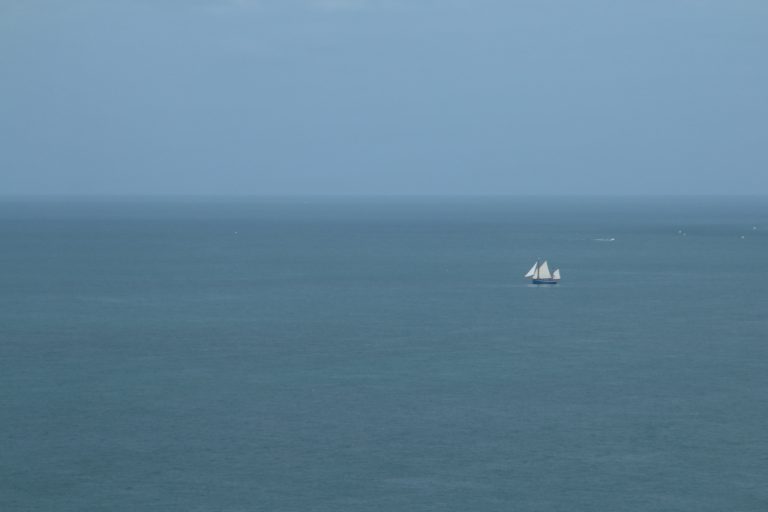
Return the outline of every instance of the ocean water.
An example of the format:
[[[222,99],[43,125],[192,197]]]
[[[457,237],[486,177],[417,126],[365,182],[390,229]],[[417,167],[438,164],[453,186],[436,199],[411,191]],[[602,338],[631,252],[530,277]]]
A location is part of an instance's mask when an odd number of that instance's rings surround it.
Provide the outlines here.
[[[606,198],[117,199],[2,199],[0,211],[0,510],[7,511],[569,511],[766,511],[768,501],[768,198]],[[554,287],[533,287],[521,277],[538,257],[562,269],[563,283]]]

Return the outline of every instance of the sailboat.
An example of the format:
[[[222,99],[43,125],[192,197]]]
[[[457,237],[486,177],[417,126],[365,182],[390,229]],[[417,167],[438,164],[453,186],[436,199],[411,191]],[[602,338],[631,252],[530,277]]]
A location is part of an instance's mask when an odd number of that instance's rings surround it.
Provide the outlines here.
[[[532,284],[557,284],[560,280],[560,270],[555,268],[554,272],[550,272],[547,260],[540,264],[539,264],[538,260],[525,275],[524,277],[532,279]]]

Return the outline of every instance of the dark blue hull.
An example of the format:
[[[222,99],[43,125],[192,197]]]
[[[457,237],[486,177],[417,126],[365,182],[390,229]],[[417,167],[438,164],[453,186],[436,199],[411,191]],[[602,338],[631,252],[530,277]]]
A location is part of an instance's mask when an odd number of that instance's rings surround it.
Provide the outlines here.
[[[559,280],[549,279],[533,279],[532,282],[534,284],[558,284]]]

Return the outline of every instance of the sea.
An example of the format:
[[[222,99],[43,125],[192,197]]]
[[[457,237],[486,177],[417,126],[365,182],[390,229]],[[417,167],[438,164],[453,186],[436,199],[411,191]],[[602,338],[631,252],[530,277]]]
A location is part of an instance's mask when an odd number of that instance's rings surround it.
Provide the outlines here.
[[[369,512],[378,511],[618,511],[765,512],[768,503],[768,197],[112,197],[4,197],[0,209],[0,511],[184,511]],[[562,270],[561,284],[535,287],[522,277],[537,259]]]

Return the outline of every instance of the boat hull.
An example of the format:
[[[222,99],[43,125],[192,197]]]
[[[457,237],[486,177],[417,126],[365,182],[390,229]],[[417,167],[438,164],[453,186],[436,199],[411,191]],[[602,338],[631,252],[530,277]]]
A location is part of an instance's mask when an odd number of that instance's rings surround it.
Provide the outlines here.
[[[558,284],[559,280],[551,279],[533,279],[532,282],[533,284],[542,285],[551,285]]]

